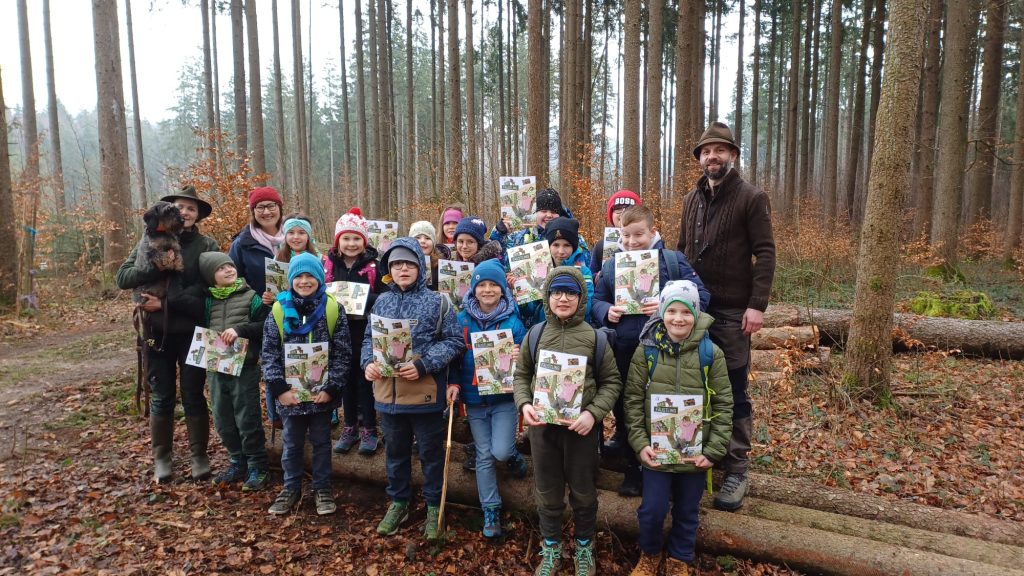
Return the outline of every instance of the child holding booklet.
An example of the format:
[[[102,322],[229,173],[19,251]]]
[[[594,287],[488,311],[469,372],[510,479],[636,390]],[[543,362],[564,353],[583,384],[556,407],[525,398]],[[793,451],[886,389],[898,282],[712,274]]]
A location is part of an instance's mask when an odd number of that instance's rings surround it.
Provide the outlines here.
[[[642,204],[640,197],[634,192],[627,189],[616,191],[609,199],[606,206],[606,212],[607,226],[621,228],[621,216],[624,210],[630,207]],[[595,276],[599,275],[603,266],[603,256],[605,243],[603,238],[594,247],[591,252],[590,269]]]
[[[267,511],[274,515],[287,514],[300,499],[303,473],[303,453],[307,435],[312,446],[312,476],[316,510],[319,515],[332,514],[336,509],[330,486],[331,458],[330,432],[331,412],[338,406],[351,358],[350,336],[346,319],[334,298],[327,294],[323,266],[320,260],[311,254],[303,253],[292,258],[289,269],[289,290],[280,293],[271,315],[264,325],[261,357],[264,379],[271,390],[284,424],[282,439],[284,444],[281,461],[284,472],[284,487]],[[301,402],[304,391],[296,390],[287,382],[285,367],[287,344],[308,344],[328,345],[328,365],[323,384],[308,391],[313,400]]]
[[[594,424],[601,421],[614,404],[622,385],[614,360],[608,353],[603,356],[601,365],[595,366],[599,348],[597,331],[583,320],[587,299],[582,274],[574,267],[563,266],[552,271],[544,285],[546,322],[539,336],[536,353],[527,345],[521,348],[514,379],[515,403],[527,426],[534,464],[535,490],[542,538],[538,574],[556,574],[561,565],[561,533],[563,512],[565,508],[565,488],[568,484],[575,523],[575,575],[593,576],[597,571],[592,542],[595,536],[598,504],[595,480],[598,464],[599,428]],[[579,417],[568,426],[551,424],[543,425],[534,406],[534,395],[540,356],[553,352],[582,356],[586,360],[584,382]]]
[[[482,532],[487,539],[502,535],[500,517],[502,500],[498,490],[495,462],[506,462],[511,474],[522,479],[528,471],[527,463],[514,447],[518,419],[512,393],[485,394],[481,391],[477,377],[472,334],[502,330],[512,338],[514,345],[506,357],[499,348],[493,348],[493,372],[510,368],[512,358],[518,356],[519,346],[526,331],[520,319],[515,301],[506,283],[504,269],[497,260],[487,260],[474,269],[470,289],[464,300],[465,304],[458,317],[467,350],[460,361],[451,363],[449,386],[458,385],[458,394],[466,406],[475,446],[475,464],[477,488],[484,519]]]
[[[612,260],[605,264],[595,290],[595,299],[592,312],[595,320],[616,331],[615,359],[621,374],[626,374],[635,349],[639,342],[640,332],[650,316],[658,310],[658,298],[639,303],[639,313],[629,314],[627,306],[616,299],[616,261]],[[690,279],[698,287],[702,309],[706,308],[710,298],[702,283],[682,253],[666,249],[654,225],[654,213],[647,206],[634,206],[625,210],[621,215],[622,252],[657,250],[657,285],[659,290],[670,280]],[[639,465],[631,451],[625,451],[626,468],[624,481],[618,490],[621,496],[640,496],[642,478]],[[615,407],[616,430],[615,442],[622,444],[626,432],[621,401]],[[637,284],[645,280],[650,282],[649,289],[654,287],[654,277],[638,279]]]
[[[228,484],[245,480],[242,491],[259,491],[266,486],[269,468],[260,402],[260,369],[257,362],[262,340],[262,327],[270,308],[261,302],[261,297],[239,277],[234,263],[227,254],[220,252],[206,252],[199,256],[199,270],[207,286],[205,300],[205,326],[220,333],[220,339],[229,346],[241,337],[249,341],[241,373],[237,377],[209,370],[207,376],[215,428],[229,456],[229,467],[212,479],[214,484]]]
[[[377,261],[378,251],[367,241],[368,233],[366,220],[362,218],[360,208],[354,207],[338,219],[335,227],[334,242],[324,261],[325,280],[328,284],[337,281],[366,284],[369,290],[365,310],[371,310],[378,294],[385,290]],[[364,455],[373,455],[379,448],[379,438],[376,412],[373,405],[372,385],[365,378],[357,362],[352,362],[344,381],[342,404],[344,427],[341,435],[333,449],[336,453],[348,453],[358,443],[358,453]],[[360,350],[367,325],[367,315],[349,315],[348,321],[352,350]]]
[[[659,573],[663,550],[663,524],[671,503],[672,524],[667,543],[666,576],[687,575],[693,559],[698,525],[698,512],[707,477],[705,471],[725,456],[731,435],[733,402],[724,353],[708,339],[704,345],[713,351],[713,361],[704,373],[699,347],[714,319],[700,311],[698,287],[688,280],[676,280],[666,284],[661,293],[657,313],[644,325],[639,346],[632,357],[623,397],[630,445],[643,463],[643,480],[642,501],[637,513],[639,526],[639,543],[642,554],[632,576],[654,576]],[[652,396],[660,400],[659,406],[673,406],[677,409],[655,408],[661,414],[670,414],[690,402],[701,424],[676,423],[684,433],[668,430],[671,456],[661,456],[653,447],[651,422],[654,418]],[[699,454],[691,458],[679,457],[678,436],[700,446]]]
[[[416,241],[406,236],[395,240],[382,257],[381,266],[388,271],[389,289],[377,299],[372,310],[373,316],[411,324],[412,360],[395,366],[385,366],[375,359],[372,340],[373,325],[367,327],[361,350],[360,363],[366,378],[372,382],[376,408],[380,411],[385,438],[387,493],[391,500],[387,513],[377,527],[378,535],[394,535],[408,517],[411,497],[411,460],[414,434],[417,441],[424,478],[423,494],[428,510],[423,534],[427,540],[437,540],[440,501],[444,469],[445,420],[441,417],[445,406],[449,363],[464,349],[462,336],[453,309],[443,296],[427,289],[424,275],[425,259]]]

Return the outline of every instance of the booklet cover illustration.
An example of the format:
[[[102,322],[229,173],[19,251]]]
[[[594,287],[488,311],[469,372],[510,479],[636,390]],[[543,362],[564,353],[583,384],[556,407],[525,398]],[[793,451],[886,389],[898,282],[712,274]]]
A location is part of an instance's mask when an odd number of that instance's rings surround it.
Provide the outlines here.
[[[300,402],[311,402],[326,382],[326,377],[329,358],[329,345],[325,342],[318,343],[290,344],[284,344],[284,356],[285,377],[286,381],[297,394]]]
[[[393,241],[397,239],[398,235],[398,223],[391,221],[367,220],[368,236],[367,240],[369,244],[377,248],[378,252],[382,254],[387,251]]]
[[[212,371],[227,374],[233,376],[239,376],[242,370],[248,346],[248,339],[239,337],[230,346],[222,339],[219,332],[196,326],[186,358],[186,364]]]
[[[512,290],[517,303],[521,304],[543,299],[543,285],[551,268],[552,260],[547,240],[536,242],[511,248],[508,252],[511,273],[514,277]]]
[[[613,227],[604,228],[602,259],[602,266],[610,260],[620,251],[619,243],[621,239],[621,229]]]
[[[508,393],[512,392],[513,377],[516,365],[514,351],[515,345],[511,329],[478,332],[470,334],[476,377],[476,383],[479,395],[488,395]]]
[[[615,305],[626,307],[626,314],[640,314],[642,305],[649,302],[657,302],[660,294],[659,275],[659,259],[657,250],[644,250],[638,251],[619,252],[615,256]]]
[[[464,294],[468,293],[472,278],[472,273],[475,267],[474,263],[448,260],[438,260],[438,292],[447,295],[457,312],[462,310]]]
[[[372,345],[375,360],[381,367],[382,376],[388,378],[392,377],[399,366],[413,360],[412,348],[411,325],[410,319],[392,319],[371,314],[370,318]]]
[[[363,316],[366,312],[366,306],[369,293],[369,285],[355,282],[338,281],[329,283],[327,286],[326,292],[333,295],[339,304],[343,306],[346,314],[353,316]]]
[[[550,424],[570,425],[581,415],[587,356],[540,350],[538,354],[540,360],[537,365],[534,390],[533,404],[541,421]]]
[[[655,453],[655,458],[659,463],[674,464],[691,461],[702,453],[703,396],[699,395],[661,394],[651,394],[650,406],[651,438],[651,445]]]
[[[266,287],[275,297],[281,292],[289,289],[288,280],[289,263],[279,261],[265,257],[265,267]]]
[[[536,185],[536,178],[532,176],[503,176],[499,178],[500,202],[500,209],[502,218],[508,217],[511,221],[510,229],[519,229],[531,225],[535,219],[537,190]]]

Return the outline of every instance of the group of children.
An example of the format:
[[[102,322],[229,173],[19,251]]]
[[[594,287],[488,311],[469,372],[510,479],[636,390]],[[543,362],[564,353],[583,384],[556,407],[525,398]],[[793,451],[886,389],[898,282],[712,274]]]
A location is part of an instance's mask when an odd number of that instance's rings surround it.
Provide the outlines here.
[[[713,319],[704,312],[710,297],[683,254],[665,248],[655,228],[653,214],[632,191],[619,191],[607,203],[608,223],[621,229],[620,250],[658,250],[660,298],[645,302],[637,315],[616,304],[614,259],[602,263],[600,242],[592,257],[576,221],[553,189],[538,192],[534,226],[515,232],[502,220],[489,232],[485,222],[458,205],[445,206],[437,229],[428,221],[416,222],[381,254],[368,242],[367,223],[356,208],[337,220],[332,247],[322,256],[317,252],[309,219],[297,214],[284,221],[286,246],[277,258],[289,262],[288,287],[276,296],[255,294],[236,273],[228,256],[213,253],[202,256],[208,326],[226,338],[248,337],[251,349],[240,377],[218,375],[210,380],[216,426],[231,461],[215,482],[245,481],[243,489],[258,490],[266,484],[267,459],[259,416],[257,349],[267,390],[268,406],[282,422],[284,487],[269,509],[270,514],[287,514],[300,498],[305,438],[312,444],[312,475],[317,513],[329,514],[336,510],[329,486],[331,415],[343,405],[344,428],[333,451],[372,454],[379,448],[378,414],[383,435],[390,504],[376,531],[383,536],[397,533],[410,511],[412,451],[417,449],[424,476],[422,494],[427,510],[424,537],[437,539],[444,466],[445,409],[457,401],[464,403],[473,439],[477,488],[484,518],[483,533],[488,539],[502,535],[497,463],[504,462],[511,476],[526,477],[529,466],[514,446],[519,420],[528,428],[542,541],[537,574],[556,574],[562,561],[562,521],[567,486],[574,517],[573,563],[576,574],[595,575],[594,541],[598,504],[595,484],[604,415],[614,413],[617,427],[640,463],[631,474],[642,475],[642,502],[638,511],[642,557],[633,574],[655,574],[662,560],[662,526],[672,501],[672,524],[665,563],[668,574],[684,574],[693,558],[699,501],[708,477],[705,472],[725,454],[731,430],[731,392],[722,353],[704,338]],[[654,394],[698,396],[703,410],[695,426],[703,440],[700,454],[670,464],[659,461],[651,441],[651,399]],[[565,425],[545,424],[533,403],[541,352],[577,355],[586,359],[579,415]],[[471,335],[491,330],[508,330],[514,342],[515,367],[511,393],[479,394]],[[509,248],[547,239],[552,257],[541,300],[519,306],[513,296],[507,258]],[[285,380],[286,344],[323,344],[329,350],[325,381],[305,403]],[[388,370],[375,359],[367,319],[371,315],[410,321],[413,360]],[[475,263],[470,286],[457,311],[437,289],[438,261],[449,259]],[[328,283],[341,280],[370,286],[365,315],[349,315],[326,290]]]

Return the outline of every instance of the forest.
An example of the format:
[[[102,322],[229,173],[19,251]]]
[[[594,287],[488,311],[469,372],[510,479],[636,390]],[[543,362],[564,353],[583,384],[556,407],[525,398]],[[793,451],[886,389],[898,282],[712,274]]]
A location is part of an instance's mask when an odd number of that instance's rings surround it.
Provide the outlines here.
[[[411,541],[377,541],[360,502],[381,500],[383,457],[334,459],[334,477],[356,480],[339,493],[339,517],[286,520],[312,537],[294,543],[239,491],[153,486],[147,475],[148,430],[131,402],[136,371],[131,296],[114,287],[114,275],[139,241],[143,212],[163,196],[193,185],[214,209],[201,228],[225,250],[249,220],[248,190],[271,185],[327,239],[337,218],[356,205],[368,219],[396,221],[403,232],[418,219],[437,222],[444,206],[460,201],[491,228],[500,216],[499,176],[529,176],[559,191],[591,246],[603,236],[607,198],[620,189],[634,190],[652,210],[665,245],[676,246],[684,199],[704,173],[692,150],[710,122],[731,126],[739,151],[734,169],[769,196],[778,259],[763,331],[754,337],[749,387],[755,408],[752,503],[735,514],[707,510],[698,540],[700,574],[1017,574],[1024,560],[1024,443],[1020,438],[1024,411],[1024,12],[1021,0],[148,0],[91,0],[91,21],[77,22],[92,42],[78,45],[52,32],[68,17],[61,2],[14,0],[0,9],[16,51],[0,63],[0,247],[0,452],[0,573],[250,573],[334,571],[359,574],[528,573],[538,540],[530,483],[509,481],[517,515],[503,551],[479,538],[472,475],[455,476],[449,546],[428,552]],[[600,573],[627,574],[637,557],[635,503],[609,490],[619,469],[601,469]],[[54,56],[78,50],[94,55],[95,92],[84,110],[64,105],[74,91]],[[167,18],[202,40],[170,47],[132,27],[136,21]],[[171,108],[154,112],[144,96],[155,74],[177,79]],[[180,68],[158,70],[138,54],[177,50]]]

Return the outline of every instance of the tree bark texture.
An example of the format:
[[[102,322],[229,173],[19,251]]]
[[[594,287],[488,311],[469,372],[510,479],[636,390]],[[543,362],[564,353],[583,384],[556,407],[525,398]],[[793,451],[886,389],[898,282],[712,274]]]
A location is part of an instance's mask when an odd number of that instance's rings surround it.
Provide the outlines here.
[[[448,193],[457,198],[464,198],[463,175],[463,161],[462,115],[459,62],[458,21],[458,0],[447,0],[448,24],[448,98],[450,105],[450,131],[448,141]],[[469,162],[473,161],[474,156],[470,155]]]
[[[662,88],[663,44],[663,17],[665,0],[648,0],[649,33],[648,44],[648,55],[646,64],[647,100],[645,107],[646,122],[643,143],[643,185],[641,195],[645,200],[645,205],[654,212],[656,222],[661,222],[661,184],[660,179],[661,167],[660,162],[662,135],[660,120],[662,113],[663,92]]]
[[[17,221],[14,211],[14,196],[9,154],[0,154],[0,214],[6,215],[0,222],[0,245],[11,247],[17,246],[17,237],[16,233]],[[18,267],[16,258],[6,257],[0,260],[0,302],[10,303],[16,299],[18,281]],[[2,76],[0,76],[0,150],[9,150],[7,110],[3,93]]]
[[[52,184],[54,188],[55,211],[58,215],[66,212],[66,192],[64,183],[59,124],[59,111],[57,103],[53,57],[52,37],[50,21],[50,0],[43,0],[43,22],[48,101],[48,115],[50,154]]]
[[[1022,226],[1024,198],[1024,121],[1017,121],[1015,128],[1012,172],[1010,186],[1007,227],[1004,241],[1003,260],[1008,263],[1012,261],[1015,251],[1020,245]],[[1024,58],[1021,58],[1020,69],[1018,76],[1018,89],[1016,105],[1016,118],[1024,120]],[[1024,49],[1024,29],[1022,29],[1018,44],[1019,49]]]
[[[264,119],[262,97],[261,71],[259,49],[257,12],[255,0],[245,0],[245,23],[248,45],[249,81],[249,96],[251,115],[250,127],[252,138],[252,169],[257,175],[266,173],[266,160],[264,136]]]
[[[125,0],[126,24],[128,47],[131,91],[133,108],[133,127],[137,190],[139,205],[139,209],[144,209],[148,206],[146,175],[144,161],[141,121],[139,106],[138,86],[135,61],[134,38],[131,5],[131,0]]]
[[[641,11],[640,0],[625,0],[624,9],[624,73],[623,116],[623,152],[622,185],[626,190],[641,190],[640,171],[640,117],[639,106],[640,74],[640,43]]]
[[[689,162],[693,162],[690,150],[695,142],[690,139],[693,132],[691,107],[696,103],[690,98],[693,60],[692,52],[695,48],[695,40],[689,32],[693,28],[694,10],[691,2],[681,2],[678,7],[678,18],[676,39],[675,70],[676,96],[674,113],[675,123],[672,191],[675,196],[680,197],[686,192],[690,183],[686,181],[685,169]]]
[[[759,186],[759,160],[758,156],[760,151],[759,138],[759,132],[760,112],[759,107],[761,84],[761,16],[762,0],[754,0],[755,6],[754,31],[753,70],[751,102],[751,130],[749,150],[750,167],[749,171],[752,183]]]
[[[274,49],[273,54],[273,73],[274,79],[273,94],[275,111],[277,182],[280,187],[284,188],[288,187],[288,159],[286,145],[286,138],[283,103],[281,66],[280,61],[280,45],[277,0],[272,0],[272,21]]]
[[[815,104],[811,97],[812,92],[811,77],[812,67],[811,62],[812,56],[811,47],[813,39],[813,31],[814,15],[816,8],[823,0],[809,0],[805,17],[804,28],[801,96],[799,155],[795,192],[793,198],[795,202],[800,202],[809,192],[808,177],[811,152],[810,145],[810,134],[811,118],[814,114]]]
[[[412,8],[413,0],[406,0],[406,18],[407,22],[406,37],[406,128],[407,140],[405,162],[406,192],[405,197],[407,202],[416,203],[418,199],[416,148],[417,144],[417,134],[414,101],[413,48],[413,12]],[[346,105],[346,137],[348,123]],[[347,138],[346,140],[346,159],[347,157]]]
[[[547,141],[543,133],[548,129],[547,120],[544,116],[544,106],[543,99],[534,97],[527,100],[526,156],[527,171],[538,178],[538,188],[547,184],[548,149],[541,145]],[[544,35],[547,29],[543,24],[543,0],[528,0],[528,23],[527,27],[528,41],[528,94],[543,94],[543,80],[541,76],[543,68]]]
[[[369,190],[369,147],[367,127],[367,115],[365,87],[365,73],[363,47],[363,22],[361,12],[361,0],[357,0],[354,4],[355,8],[356,30],[355,46],[356,58],[356,109],[358,134],[357,143],[357,189],[361,197],[367,197]]]
[[[918,235],[930,233],[933,205],[936,150],[936,132],[939,101],[941,57],[940,50],[944,2],[940,0],[930,0],[929,19],[925,37],[927,44],[921,91],[921,124],[919,176],[915,193],[915,211],[913,225],[914,232]]]
[[[734,120],[733,118],[734,132],[734,137],[742,151],[743,120],[744,84],[745,80],[744,75],[744,33],[745,15],[746,9],[745,0],[739,0],[738,8],[739,10],[739,24],[737,54],[737,69]],[[742,153],[737,155],[736,168],[741,165]]]
[[[464,0],[465,14],[465,40],[464,61],[466,82],[465,91],[466,109],[467,163],[467,185],[471,202],[471,209],[480,213],[483,209],[483,195],[478,179],[476,159],[478,152],[477,144],[476,107],[474,67],[473,23],[472,0]]]
[[[801,0],[795,0],[792,4],[792,26],[790,62],[790,74],[788,87],[789,93],[786,116],[785,182],[782,191],[780,211],[783,217],[797,222],[796,190],[798,166],[797,148],[799,140],[798,127],[798,122],[800,98],[800,44]]]
[[[19,41],[21,61],[22,105],[21,121],[24,138],[23,147],[24,159],[22,178],[27,181],[35,181],[39,175],[39,162],[38,137],[31,53],[28,18],[26,0],[17,0],[17,12]],[[38,186],[33,182],[33,187]]]
[[[244,39],[243,10],[242,0],[231,0],[230,7],[230,17],[232,32],[233,82],[235,135],[236,149],[239,163],[248,153],[248,127],[247,118],[248,110],[246,96],[245,56]]]
[[[839,106],[843,32],[842,17],[842,0],[832,0],[831,13],[831,37],[826,97],[824,133],[822,138],[823,152],[823,207],[826,217],[834,219],[837,215],[838,198],[837,194],[838,182],[838,168],[837,163],[839,151]]]
[[[203,36],[203,88],[206,138],[207,158],[215,167],[217,164],[217,136],[215,132],[217,128],[217,122],[215,114],[211,45],[210,22],[210,0],[201,0],[200,7],[202,14]],[[275,27],[276,25],[276,0],[274,0],[275,14]]]
[[[857,179],[863,147],[864,133],[864,113],[866,85],[867,51],[869,44],[872,19],[871,20],[873,0],[864,0],[864,12],[859,55],[857,67],[852,118],[852,128],[849,133],[848,140],[849,148],[847,156],[846,171],[843,188],[846,208],[850,219],[854,221],[856,209],[856,187]]]
[[[297,193],[300,200],[301,209],[307,214],[311,214],[311,194],[310,190],[308,150],[306,136],[306,110],[302,42],[301,17],[301,11],[299,0],[291,0],[294,96],[295,108],[295,139],[297,155],[296,160],[296,184],[298,188]]]
[[[983,53],[981,87],[981,94],[977,112],[977,131],[975,139],[976,155],[972,170],[974,174],[967,223],[972,224],[981,219],[992,218],[992,194],[995,153],[998,142],[998,122],[999,118],[1004,42],[1007,19],[1007,0],[987,0],[986,27]]]

